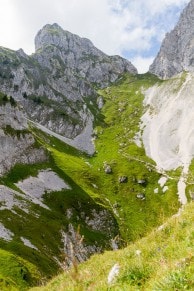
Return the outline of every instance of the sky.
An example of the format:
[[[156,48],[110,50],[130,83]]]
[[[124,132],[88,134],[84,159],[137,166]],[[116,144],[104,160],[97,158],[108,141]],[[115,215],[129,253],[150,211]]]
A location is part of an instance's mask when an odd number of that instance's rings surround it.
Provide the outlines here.
[[[80,36],[88,38],[93,42],[93,44],[107,54],[112,55],[118,54],[130,60],[137,68],[140,74],[146,72],[158,52],[165,33],[171,31],[177,22],[181,12],[190,0],[0,0],[0,45],[15,50],[23,48],[26,53],[30,54],[34,52],[34,38],[38,31],[46,24],[58,23],[62,28]]]

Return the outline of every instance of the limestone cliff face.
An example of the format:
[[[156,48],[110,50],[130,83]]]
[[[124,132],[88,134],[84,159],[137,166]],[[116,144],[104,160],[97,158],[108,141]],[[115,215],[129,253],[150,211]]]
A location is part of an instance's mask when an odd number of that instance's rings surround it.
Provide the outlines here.
[[[35,45],[36,51],[32,56],[28,56],[21,50],[15,52],[4,48],[0,48],[0,91],[4,92],[14,97],[18,102],[22,104],[29,118],[51,130],[68,138],[73,139],[82,133],[92,119],[88,104],[98,112],[97,98],[98,99],[97,89],[104,87],[115,81],[122,73],[127,72],[136,74],[137,70],[130,62],[118,56],[114,56],[110,57],[99,50],[87,39],[78,36],[64,30],[56,24],[44,26],[38,33],[35,39]]]
[[[164,79],[169,78],[183,71],[187,71],[194,72],[194,0],[191,0],[187,7],[183,11],[177,24],[173,30],[169,33],[167,33],[165,38],[162,43],[161,49],[153,63],[150,67],[149,71],[154,74]]]
[[[45,161],[47,158],[44,150],[35,146],[35,140],[32,134],[28,130],[28,125],[26,120],[22,111],[18,108],[8,103],[5,105],[0,107],[0,149],[1,147],[0,156],[0,176],[1,176],[10,170],[16,163],[20,163],[33,164],[33,163]]]

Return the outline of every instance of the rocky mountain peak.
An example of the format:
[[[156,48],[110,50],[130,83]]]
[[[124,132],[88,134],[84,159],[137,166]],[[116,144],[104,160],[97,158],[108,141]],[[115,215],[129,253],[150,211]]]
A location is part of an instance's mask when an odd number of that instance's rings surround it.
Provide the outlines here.
[[[63,138],[67,138],[70,144],[75,139],[73,145],[89,153],[93,153],[93,145],[91,141],[93,126],[93,120],[99,115],[98,100],[98,89],[106,87],[115,81],[124,73],[136,74],[137,70],[129,61],[118,56],[109,56],[104,53],[94,46],[90,40],[78,36],[62,29],[57,23],[45,25],[38,33],[35,39],[35,53],[30,56],[26,55],[23,50],[13,51],[4,48],[0,48],[0,91],[14,98],[23,106],[27,115],[32,121],[40,124],[56,134],[60,134]]]
[[[37,34],[35,38],[35,50],[37,51],[44,48],[45,47],[50,45],[65,49],[71,49],[74,47],[81,47],[85,49],[86,50],[90,49],[93,45],[91,41],[86,38],[82,38],[68,31],[64,30],[56,23],[52,24],[48,24],[43,27]]]
[[[183,71],[190,71],[190,72],[194,71],[194,0],[191,0],[183,11],[177,24],[173,30],[169,33],[167,33],[162,43],[161,48],[158,54],[153,63],[150,67],[149,71],[154,74],[164,79],[169,78]]]
[[[62,29],[58,24],[55,23],[51,25],[49,24],[46,25],[40,30],[35,38],[35,47],[37,55],[39,55],[35,57],[40,60],[39,56],[44,54],[44,59],[53,57],[53,55],[60,57],[71,69],[75,67],[76,70],[83,71],[81,75],[88,73],[87,75],[90,75],[87,70],[91,70],[91,67],[100,67],[100,70],[103,77],[100,81],[104,80],[104,72],[108,76],[111,72],[117,75],[122,73],[123,71],[127,71],[133,74],[137,74],[137,69],[128,61],[118,56],[114,56],[110,57],[94,46],[92,42],[89,39],[80,37],[67,31]],[[108,68],[103,68],[105,63]],[[99,82],[94,77],[94,82]],[[95,73],[99,74],[98,69]]]

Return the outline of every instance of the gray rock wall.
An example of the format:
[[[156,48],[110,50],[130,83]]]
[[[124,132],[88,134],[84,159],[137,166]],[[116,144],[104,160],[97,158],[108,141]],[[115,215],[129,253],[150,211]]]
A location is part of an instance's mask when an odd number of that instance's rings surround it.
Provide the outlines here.
[[[158,54],[153,63],[150,67],[149,71],[154,74],[164,79],[169,78],[183,71],[187,71],[194,72],[194,0],[191,0],[187,7],[183,11],[177,24],[171,32],[166,34],[165,38],[162,43],[161,48]]]
[[[1,176],[11,169],[16,163],[21,163],[32,164],[37,162],[46,161],[46,156],[45,151],[41,148],[35,147],[35,140],[32,134],[28,131],[28,127],[27,122],[24,116],[22,111],[17,108],[12,106],[8,103],[7,105],[0,107],[0,149],[1,147],[0,154],[0,176]]]

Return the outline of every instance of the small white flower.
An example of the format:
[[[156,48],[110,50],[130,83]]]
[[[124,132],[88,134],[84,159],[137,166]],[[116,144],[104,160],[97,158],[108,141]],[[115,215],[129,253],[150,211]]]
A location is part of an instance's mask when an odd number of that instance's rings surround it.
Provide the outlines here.
[[[115,279],[118,275],[119,273],[120,267],[118,263],[116,263],[112,268],[109,273],[107,281],[109,285],[110,284],[115,280]]]
[[[141,255],[141,250],[136,250],[135,253],[138,257],[139,256]]]

